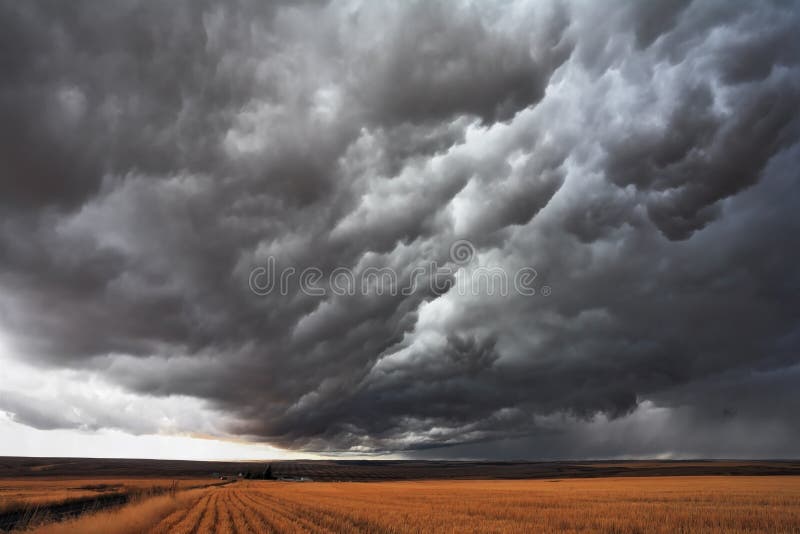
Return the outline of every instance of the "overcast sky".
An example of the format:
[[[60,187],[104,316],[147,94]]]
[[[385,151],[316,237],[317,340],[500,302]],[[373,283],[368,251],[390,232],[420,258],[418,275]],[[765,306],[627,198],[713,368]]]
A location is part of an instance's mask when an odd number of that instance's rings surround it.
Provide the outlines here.
[[[0,1],[0,454],[217,458],[339,454],[437,458],[690,457],[797,457],[800,453],[800,43],[800,3],[792,1],[343,1],[339,2],[71,1]],[[382,291],[378,282],[345,293],[321,287],[337,271],[360,281],[373,270],[395,274],[404,291]],[[264,289],[269,272],[310,269],[322,274],[320,295],[291,278],[283,288]],[[481,272],[506,273],[512,287],[503,293],[489,283],[472,285]]]

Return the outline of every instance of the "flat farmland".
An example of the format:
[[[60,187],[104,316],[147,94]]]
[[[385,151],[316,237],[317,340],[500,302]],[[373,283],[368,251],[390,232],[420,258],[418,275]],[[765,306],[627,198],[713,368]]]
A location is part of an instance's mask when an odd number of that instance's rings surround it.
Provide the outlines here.
[[[553,479],[557,478],[633,476],[740,475],[800,475],[800,461],[651,461],[492,461],[350,460],[291,460],[264,462],[238,462],[120,459],[0,457],[0,479],[35,479],[45,477],[49,479],[110,478],[126,479],[139,478],[179,479],[192,478],[206,478],[215,473],[231,476],[241,472],[261,473],[269,464],[277,477],[307,477],[319,482],[470,479],[483,480],[506,479]]]
[[[516,532],[619,533],[789,533],[800,532],[800,476],[718,476],[686,477],[628,477],[583,479],[418,481],[314,483],[310,482],[242,481],[224,486],[190,490],[59,523],[50,524],[33,531],[41,534],[150,532],[155,533],[351,533]]]

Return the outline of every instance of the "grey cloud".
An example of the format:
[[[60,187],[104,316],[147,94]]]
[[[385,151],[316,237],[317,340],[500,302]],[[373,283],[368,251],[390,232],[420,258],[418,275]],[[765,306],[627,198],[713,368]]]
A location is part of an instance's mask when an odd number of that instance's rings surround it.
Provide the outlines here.
[[[0,330],[21,357],[44,370],[66,368],[95,373],[145,398],[196,397],[222,414],[219,431],[305,450],[489,456],[673,454],[715,454],[711,433],[747,440],[747,428],[773,428],[774,439],[735,450],[790,451],[791,413],[764,400],[769,381],[791,406],[797,397],[787,386],[797,364],[797,195],[799,74],[797,41],[790,32],[800,15],[794,3],[666,2],[594,4],[582,1],[499,4],[444,2],[409,3],[123,3],[0,3],[2,49],[0,222]],[[407,294],[305,295],[293,284],[288,294],[254,295],[247,286],[250,271],[275,256],[280,267],[353,270],[392,268],[402,284],[429,262],[452,266],[449,247],[457,239],[470,239],[478,255],[461,275],[476,267],[535,268],[537,296],[458,293],[456,274],[443,274],[438,291],[422,284]],[[85,424],[147,432],[135,418],[67,417],[26,397],[3,401],[19,421],[44,429]],[[649,430],[646,415],[655,412],[685,436],[708,424],[711,429],[681,450],[680,438]],[[722,400],[743,391],[734,406]],[[621,428],[629,443],[613,437]]]
[[[355,88],[356,95],[365,101],[368,108],[380,122],[436,121],[458,113],[473,114],[488,122],[509,119],[516,112],[540,100],[551,73],[570,55],[571,47],[564,34],[569,19],[561,8],[546,14],[546,21],[526,20],[531,26],[522,26],[506,32],[491,28],[491,16],[482,17],[478,5],[461,6],[455,3],[413,2],[396,13],[382,31],[383,36],[361,59],[359,67],[371,71],[360,78],[364,85]],[[378,6],[376,10],[359,13],[359,17],[369,17],[370,23],[381,23],[386,6]]]
[[[40,402],[36,399],[23,395],[10,395],[4,392],[0,397],[0,409],[11,414],[14,420],[28,426],[44,430],[81,427],[82,423],[71,419],[63,412],[54,410],[49,404]]]
[[[657,38],[675,27],[682,12],[691,4],[691,0],[658,0],[653,2],[639,3],[635,4],[630,11],[630,19],[634,25],[637,44],[641,47],[646,47],[652,44]]]

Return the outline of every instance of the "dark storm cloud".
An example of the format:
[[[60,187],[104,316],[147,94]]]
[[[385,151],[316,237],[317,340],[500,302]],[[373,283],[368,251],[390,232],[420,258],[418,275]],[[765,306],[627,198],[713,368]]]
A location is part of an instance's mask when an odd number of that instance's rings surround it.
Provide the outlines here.
[[[538,101],[543,95],[551,72],[569,56],[571,45],[564,37],[569,20],[561,9],[555,11],[535,39],[544,46],[532,52],[528,46],[520,45],[531,39],[528,28],[516,28],[510,32],[493,32],[481,18],[475,6],[465,8],[453,3],[415,2],[386,21],[386,6],[381,6],[375,11],[357,16],[376,17],[371,21],[384,24],[372,50],[366,51],[361,67],[372,72],[363,73],[355,90],[379,122],[429,122],[441,120],[453,115],[467,113],[479,116],[486,122],[509,119],[518,111]]]
[[[97,374],[143,398],[197,397],[223,413],[226,432],[297,449],[362,452],[396,450],[469,456],[786,453],[793,435],[791,411],[765,398],[773,387],[789,407],[798,401],[789,385],[798,365],[798,192],[800,79],[799,10],[795,3],[684,2],[544,2],[278,3],[116,2],[96,3],[0,2],[0,59],[0,328],[21,357],[42,369],[68,368]],[[422,283],[407,293],[311,296],[292,285],[288,294],[255,295],[247,284],[252,270],[274,257],[283,269],[393,269],[401,286],[432,261],[451,266],[450,245],[459,238],[472,241],[478,256],[457,275],[444,275],[438,290]],[[5,392],[0,407],[25,424],[41,428],[122,428],[137,433],[151,430],[141,419],[82,409],[83,419],[41,400]],[[505,269],[536,268],[536,296],[459,292],[456,284],[479,266]],[[744,441],[735,449],[713,448],[712,432]],[[772,439],[748,440],[747,428],[770,428]],[[692,441],[665,434],[669,425]]]

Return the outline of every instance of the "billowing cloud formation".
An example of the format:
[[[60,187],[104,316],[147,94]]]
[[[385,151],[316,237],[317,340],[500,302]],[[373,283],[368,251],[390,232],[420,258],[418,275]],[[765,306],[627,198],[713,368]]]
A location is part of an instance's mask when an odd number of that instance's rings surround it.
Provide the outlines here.
[[[201,427],[297,449],[363,452],[437,449],[436,454],[505,455],[497,444],[515,440],[515,456],[655,454],[788,454],[799,436],[792,413],[800,398],[792,386],[800,356],[798,252],[800,135],[800,10],[795,2],[515,2],[235,2],[214,6],[201,2],[0,2],[0,329],[30,366],[90,373],[140,398],[200,400],[221,416]],[[421,283],[409,291],[314,295],[290,287],[264,295],[251,291],[251,273],[274,258],[280,268],[353,271],[392,269],[403,282],[432,261],[451,269],[437,289]],[[17,393],[0,396],[0,408],[39,428],[150,428],[137,416],[96,414],[88,421],[56,404]],[[482,268],[514,273],[533,267],[535,294],[498,294],[487,284],[457,291]],[[449,247],[462,238],[476,247],[473,260],[456,271]],[[707,429],[742,440],[739,449],[714,448]],[[673,421],[674,434],[663,434],[663,420]],[[755,441],[748,429],[768,429]]]

